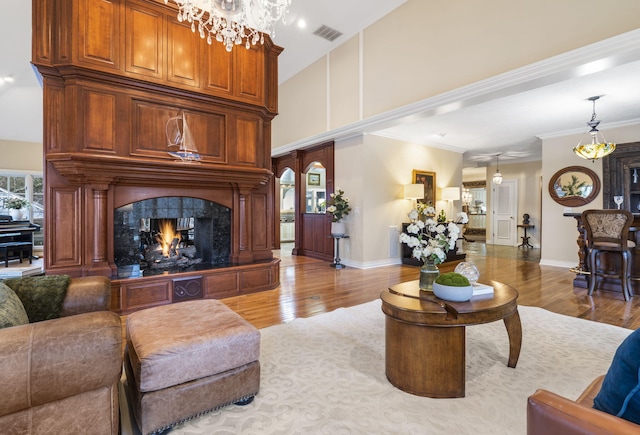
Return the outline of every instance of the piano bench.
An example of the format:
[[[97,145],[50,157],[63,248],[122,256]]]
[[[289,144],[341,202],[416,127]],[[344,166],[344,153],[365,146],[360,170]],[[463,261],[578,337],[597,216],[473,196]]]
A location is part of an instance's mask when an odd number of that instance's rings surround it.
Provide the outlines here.
[[[30,242],[7,242],[5,243],[0,243],[0,252],[3,256],[5,264],[5,267],[8,267],[8,261],[11,259],[19,259],[21,264],[24,258],[28,258],[31,265],[32,263],[32,254],[33,244]],[[9,256],[10,251],[13,255]],[[27,253],[27,257],[23,256]]]

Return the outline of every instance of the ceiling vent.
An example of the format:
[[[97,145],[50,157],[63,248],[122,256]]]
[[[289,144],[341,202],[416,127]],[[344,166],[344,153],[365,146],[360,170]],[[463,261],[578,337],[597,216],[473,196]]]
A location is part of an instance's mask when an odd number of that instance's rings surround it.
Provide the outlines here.
[[[343,35],[344,34],[340,32],[325,25],[321,25],[313,34],[321,37],[322,38],[332,42],[333,41]]]

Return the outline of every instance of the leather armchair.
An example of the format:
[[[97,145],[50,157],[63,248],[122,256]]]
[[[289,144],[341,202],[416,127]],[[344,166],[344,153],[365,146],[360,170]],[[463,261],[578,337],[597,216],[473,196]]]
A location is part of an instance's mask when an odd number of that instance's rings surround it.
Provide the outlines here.
[[[2,396],[0,403],[0,426],[2,433],[11,434],[72,433],[119,434],[118,386],[122,368],[122,330],[120,317],[109,310],[111,290],[110,279],[103,277],[72,278],[63,304],[62,317],[41,322],[0,329],[0,381]]]
[[[593,408],[593,401],[601,387],[604,375],[595,379],[575,402],[546,390],[538,390],[528,398],[527,411],[527,435],[539,435],[572,435],[576,434],[587,435],[614,435],[619,434],[628,435],[640,433],[640,426],[634,423],[607,413],[597,410]]]

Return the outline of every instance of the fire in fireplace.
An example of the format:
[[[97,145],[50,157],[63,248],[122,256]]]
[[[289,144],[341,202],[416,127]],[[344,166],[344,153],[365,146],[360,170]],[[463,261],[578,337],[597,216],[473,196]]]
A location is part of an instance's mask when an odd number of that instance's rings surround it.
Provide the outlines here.
[[[198,256],[197,250],[193,243],[194,233],[194,218],[188,218],[164,219],[143,219],[141,223],[140,237],[141,243],[141,251],[143,252],[145,268],[156,269],[166,269],[183,268],[202,263],[202,258]]]
[[[139,201],[116,209],[114,213],[114,258],[119,278],[144,276],[190,270],[198,270],[228,265],[231,246],[231,214],[230,209],[214,202],[188,197],[163,197]]]

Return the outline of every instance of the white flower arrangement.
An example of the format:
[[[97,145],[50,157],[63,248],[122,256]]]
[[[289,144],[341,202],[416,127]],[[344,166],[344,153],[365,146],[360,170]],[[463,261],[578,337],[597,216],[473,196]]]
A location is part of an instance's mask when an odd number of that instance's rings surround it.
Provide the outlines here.
[[[351,209],[349,202],[349,198],[344,195],[344,191],[338,188],[336,193],[331,193],[330,198],[327,202],[326,212],[332,214],[332,222],[340,222],[344,216],[346,216],[350,213]]]
[[[456,221],[455,222],[459,224],[464,224],[468,223],[469,219],[467,213],[463,212],[458,212],[460,213],[457,213]]]
[[[407,232],[400,235],[399,240],[413,250],[412,257],[424,262],[431,261],[435,264],[442,263],[446,258],[447,251],[454,249],[460,232],[459,227],[453,222],[446,224],[437,222],[431,218],[427,218],[425,221],[418,219],[420,215],[418,211],[414,209],[408,215],[411,221],[407,228]]]

